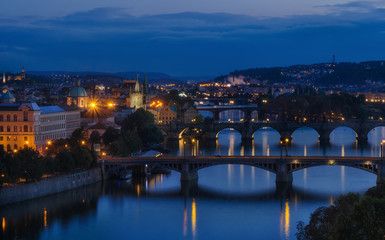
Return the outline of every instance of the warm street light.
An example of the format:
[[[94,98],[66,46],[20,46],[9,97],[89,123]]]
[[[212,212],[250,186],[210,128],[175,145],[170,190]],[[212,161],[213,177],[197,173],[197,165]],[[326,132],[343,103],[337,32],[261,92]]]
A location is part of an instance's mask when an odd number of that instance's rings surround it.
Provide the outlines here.
[[[84,145],[85,143],[84,139],[82,142],[81,140],[81,144]]]
[[[381,159],[382,161],[383,159],[383,154],[384,150],[383,152],[383,147],[385,143],[385,140],[382,140],[380,148],[381,155],[380,153]]]

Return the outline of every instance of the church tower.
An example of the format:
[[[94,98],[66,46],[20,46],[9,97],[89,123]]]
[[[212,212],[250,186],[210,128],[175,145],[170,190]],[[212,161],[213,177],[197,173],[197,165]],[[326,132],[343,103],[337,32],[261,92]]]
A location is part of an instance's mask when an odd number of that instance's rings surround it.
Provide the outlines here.
[[[3,72],[3,78],[2,83],[5,84],[6,84],[5,72]]]
[[[148,102],[149,104],[149,93],[148,84],[145,72],[144,75],[144,80],[142,84],[143,101],[143,104],[146,105],[147,105]]]
[[[130,107],[138,109],[143,107],[143,93],[141,92],[139,80],[139,76],[138,74],[134,89],[134,93],[133,91],[130,95]]]
[[[24,82],[25,78],[25,71],[23,66],[21,76],[21,80],[23,80]]]

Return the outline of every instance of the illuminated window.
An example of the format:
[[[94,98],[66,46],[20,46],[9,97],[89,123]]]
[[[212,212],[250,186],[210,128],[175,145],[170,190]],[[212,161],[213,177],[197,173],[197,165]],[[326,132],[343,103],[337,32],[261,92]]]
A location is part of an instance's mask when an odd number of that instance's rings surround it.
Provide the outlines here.
[[[2,126],[0,126],[0,132],[3,132],[4,131],[4,127]]]
[[[17,126],[14,126],[14,132],[17,132]]]

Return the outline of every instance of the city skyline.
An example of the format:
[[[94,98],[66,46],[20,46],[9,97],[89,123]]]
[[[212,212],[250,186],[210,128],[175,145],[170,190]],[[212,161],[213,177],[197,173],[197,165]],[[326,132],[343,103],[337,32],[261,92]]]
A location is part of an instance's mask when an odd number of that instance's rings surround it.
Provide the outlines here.
[[[269,4],[261,3],[258,9],[248,1],[243,1],[231,9],[228,1],[214,9],[210,4],[206,6],[197,1],[194,6],[166,3],[161,6],[155,5],[145,8],[151,1],[144,3],[134,2],[134,8],[117,1],[107,3],[97,2],[93,4],[83,1],[79,5],[56,3],[54,7],[42,0],[35,6],[47,6],[38,11],[26,1],[18,1],[17,4],[25,4],[22,9],[16,8],[15,3],[8,1],[3,2],[0,7],[6,10],[0,22],[0,70],[17,72],[23,66],[30,70],[93,71],[108,72],[133,71],[163,72],[176,76],[213,76],[239,69],[325,62],[331,62],[334,53],[337,61],[352,61],[383,60],[385,35],[383,27],[385,11],[380,1],[365,1],[311,2],[305,5],[300,0],[288,8],[283,4],[274,12]],[[304,6],[302,12],[297,12],[292,9],[299,6]]]

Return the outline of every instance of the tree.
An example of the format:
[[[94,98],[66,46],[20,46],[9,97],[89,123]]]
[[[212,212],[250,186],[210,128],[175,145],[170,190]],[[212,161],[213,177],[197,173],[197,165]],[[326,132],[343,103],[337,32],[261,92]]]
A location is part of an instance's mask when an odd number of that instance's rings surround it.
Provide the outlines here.
[[[160,130],[155,124],[153,115],[149,112],[143,109],[139,109],[130,115],[123,121],[122,128],[122,132],[126,131],[130,131],[137,135],[140,138],[142,146],[143,145],[162,142],[163,136]]]
[[[100,133],[97,131],[93,131],[90,135],[89,140],[92,145],[95,144],[100,143],[101,137]]]
[[[44,163],[44,158],[39,155],[39,152],[36,151],[31,148],[27,148],[19,151],[14,155],[14,157],[13,161],[20,163],[19,167],[21,171],[18,175],[22,178],[24,178],[28,181],[33,180],[40,180],[43,174],[45,169],[44,168],[45,164]]]
[[[194,118],[192,121],[194,122],[192,123],[203,123],[204,122],[204,118],[203,115],[200,114],[195,117]]]
[[[118,139],[119,135],[119,130],[116,129],[112,127],[107,127],[106,131],[103,133],[102,137],[103,143],[104,145],[108,145],[114,141]]]

